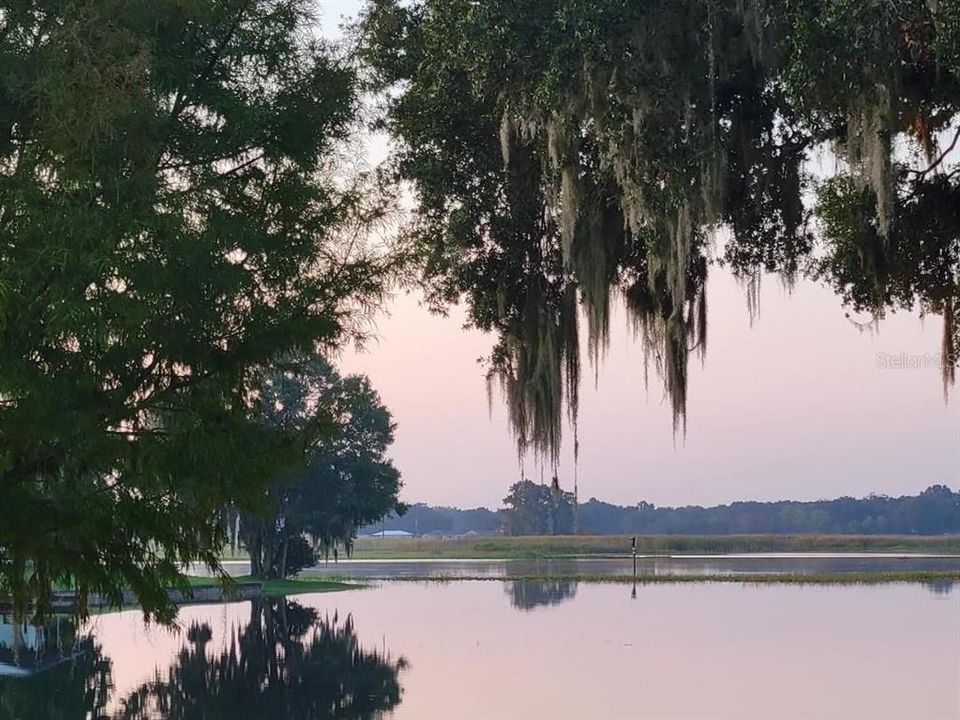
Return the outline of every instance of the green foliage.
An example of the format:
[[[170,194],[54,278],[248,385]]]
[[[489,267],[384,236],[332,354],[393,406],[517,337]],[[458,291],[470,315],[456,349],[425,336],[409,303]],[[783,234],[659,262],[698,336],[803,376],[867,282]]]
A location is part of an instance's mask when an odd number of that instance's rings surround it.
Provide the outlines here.
[[[575,520],[575,499],[572,493],[562,491],[557,487],[550,487],[527,480],[514,483],[503,502],[506,508],[503,512],[503,532],[508,535],[562,535],[574,533]]]
[[[453,507],[435,507],[420,502],[409,506],[402,516],[394,514],[380,521],[360,529],[362,534],[374,534],[384,530],[400,530],[416,535],[436,534],[441,535],[462,535],[468,532],[487,534],[495,533],[500,529],[501,521],[497,511],[481,507],[463,510]]]
[[[748,501],[716,506],[657,507],[644,501],[626,507],[593,498],[579,505],[580,531],[585,534],[608,535],[635,533],[650,535],[716,535],[746,533],[820,533],[888,535],[917,535],[960,534],[960,494],[943,485],[933,485],[917,495],[894,497],[875,495],[857,499],[848,497],[807,502],[791,501],[758,502]],[[513,509],[493,511],[482,508],[463,510],[414,505],[404,517],[387,519],[384,528],[422,534],[463,535],[469,532],[493,535],[500,524],[507,525],[513,521],[502,516],[515,509],[518,502],[529,503],[521,514],[542,514],[545,510],[537,503],[548,499],[539,484],[533,489],[522,486],[518,497],[516,484],[508,499]],[[380,548],[387,548],[387,540],[378,538],[366,541],[358,550],[365,558]],[[401,550],[404,543],[413,545],[424,541],[398,538],[390,550]],[[548,524],[542,520],[538,524],[548,532]],[[378,532],[380,523],[366,529]]]
[[[939,155],[938,134],[956,125],[960,110],[955,1],[759,0],[725,4],[706,0],[639,2],[463,0],[372,0],[357,31],[372,87],[386,91],[382,125],[397,139],[394,174],[412,183],[419,205],[408,231],[421,251],[423,277],[437,306],[465,299],[473,325],[498,334],[500,340],[488,361],[489,379],[503,388],[521,452],[531,449],[556,463],[564,412],[576,423],[582,334],[595,363],[606,341],[610,297],[622,294],[649,361],[662,376],[677,428],[685,416],[687,360],[707,347],[706,287],[712,231],[721,225],[732,230],[721,259],[754,288],[762,272],[780,272],[789,283],[804,271],[844,288],[851,282],[847,260],[822,265],[814,259],[868,242],[850,218],[817,228],[809,224],[812,183],[803,166],[813,148],[829,143],[842,148],[853,187],[849,202],[824,196],[823,219],[856,209],[856,224],[874,227],[869,258],[858,268],[860,286],[870,287],[871,311],[881,313],[887,299],[902,296],[888,245],[900,241],[899,254],[939,268],[936,290],[915,292],[913,302],[944,316],[945,336],[953,337],[958,272],[957,257],[935,250],[955,242],[947,217],[958,180],[953,163]],[[901,168],[892,148],[903,137],[926,158],[922,167]],[[909,212],[925,195],[938,213],[920,216]],[[587,333],[578,331],[581,308],[587,320]],[[848,234],[836,239],[829,232],[843,225]],[[824,279],[824,267],[842,274]]]
[[[959,299],[957,270],[960,266],[960,216],[955,210],[960,200],[960,186],[944,176],[935,176],[897,201],[898,224],[887,238],[881,237],[874,221],[872,195],[845,176],[838,176],[823,184],[819,190],[817,211],[829,251],[818,267],[826,279],[833,282],[847,304],[858,310],[879,311],[887,307],[909,309],[918,304],[923,311],[943,313],[945,303]]]
[[[334,345],[359,332],[356,318],[381,292],[385,269],[376,258],[350,254],[339,238],[365,221],[370,206],[332,180],[335,144],[348,137],[356,105],[356,74],[310,37],[311,6],[306,0],[162,0],[146,3],[92,0],[85,2],[14,2],[0,10],[0,537],[0,594],[13,593],[20,614],[33,597],[38,617],[47,611],[51,583],[76,585],[81,595],[96,591],[118,601],[124,586],[137,591],[147,616],[169,621],[174,611],[162,589],[179,583],[182,564],[199,560],[214,567],[225,535],[214,511],[226,501],[251,507],[260,497],[264,478],[297,460],[296,437],[264,424],[251,413],[265,369],[284,351]]]
[[[960,184],[943,175],[938,175],[914,185],[909,193],[899,196],[894,206],[898,221],[887,236],[882,236],[875,221],[873,193],[846,176],[838,176],[824,183],[819,190],[817,210],[825,242],[825,253],[813,265],[819,277],[832,286],[849,308],[879,316],[888,310],[917,308],[924,313],[934,313],[944,316],[944,328],[940,359],[945,391],[953,383],[960,345],[960,328],[955,317],[960,305],[960,214],[955,210],[960,204]]]
[[[317,555],[310,543],[302,536],[297,536],[290,539],[288,542],[285,554],[285,565],[283,573],[284,577],[295,576],[302,570],[315,566],[318,560]]]
[[[685,535],[699,534],[706,535],[778,533],[832,533],[856,535],[923,535],[960,534],[960,495],[941,485],[933,485],[918,495],[901,497],[873,496],[861,499],[846,497],[830,500],[807,502],[783,501],[766,503],[758,502],[740,502],[708,508],[696,506],[672,508],[636,507],[620,507],[593,499],[580,506],[580,521],[584,533],[623,533]]]
[[[305,444],[303,466],[285,474],[273,475],[274,483],[267,491],[268,514],[261,516],[246,514],[241,516],[241,536],[250,553],[252,574],[267,577],[286,577],[314,564],[314,548],[326,551],[343,546],[349,551],[358,528],[402,507],[397,498],[401,485],[399,472],[384,455],[393,441],[395,425],[390,414],[365,376],[341,377],[329,362],[320,358],[287,359],[284,370],[266,380],[261,401],[261,411],[270,425],[300,432],[322,428]],[[304,534],[314,538],[314,547],[307,545]]]

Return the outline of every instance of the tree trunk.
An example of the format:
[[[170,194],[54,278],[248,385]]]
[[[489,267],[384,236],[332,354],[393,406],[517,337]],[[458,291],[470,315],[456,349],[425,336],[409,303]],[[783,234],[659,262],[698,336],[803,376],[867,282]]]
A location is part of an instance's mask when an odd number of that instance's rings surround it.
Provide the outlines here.
[[[287,551],[289,543],[289,536],[284,538],[282,545],[282,550],[280,566],[279,579],[286,579],[287,575],[286,566],[287,568]]]
[[[251,575],[258,578],[263,576],[262,545],[262,536],[260,532],[255,532],[251,539],[249,550],[250,558]]]

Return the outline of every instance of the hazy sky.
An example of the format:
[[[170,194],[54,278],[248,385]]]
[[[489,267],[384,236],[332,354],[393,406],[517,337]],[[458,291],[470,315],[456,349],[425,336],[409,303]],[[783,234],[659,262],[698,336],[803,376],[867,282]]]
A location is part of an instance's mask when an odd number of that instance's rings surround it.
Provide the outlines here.
[[[883,369],[879,355],[936,355],[940,348],[941,319],[905,314],[888,317],[874,336],[854,328],[831,291],[803,281],[789,295],[770,277],[761,290],[761,316],[751,329],[743,290],[727,275],[715,270],[709,282],[710,330],[706,363],[691,362],[687,436],[673,438],[670,409],[657,378],[651,375],[649,392],[643,384],[643,355],[620,311],[612,322],[612,342],[596,387],[587,371],[581,397],[579,485],[582,500],[594,497],[625,504],[645,499],[659,505],[718,503],[739,499],[813,499],[848,494],[913,493],[935,482],[960,486],[960,403],[944,403],[939,370],[933,363],[925,369]],[[362,353],[343,357],[344,370],[367,373],[400,424],[392,455],[404,475],[405,500],[465,506],[497,504],[520,473],[502,402],[497,398],[489,415],[483,373],[475,360],[489,353],[494,338],[462,328],[462,312],[443,318],[433,316],[411,296],[399,296],[391,305],[391,315],[378,322],[379,341]],[[573,487],[573,463],[568,442],[559,479],[564,487]],[[540,475],[528,460],[527,473],[537,479]]]
[[[724,503],[739,499],[813,499],[849,495],[914,493],[935,482],[960,487],[960,387],[946,404],[936,361],[916,370],[883,368],[882,356],[936,356],[940,351],[942,320],[903,313],[886,318],[876,334],[859,331],[847,318],[834,293],[806,280],[788,294],[774,277],[765,278],[761,294],[761,314],[751,329],[744,291],[728,274],[714,268],[708,284],[709,343],[705,365],[690,362],[687,435],[673,437],[670,408],[657,377],[651,374],[649,391],[644,385],[642,352],[618,311],[611,324],[611,345],[594,387],[592,371],[585,369],[581,400],[579,494],[628,505],[643,499],[661,505]],[[348,353],[341,359],[344,371],[368,373],[399,425],[393,456],[404,477],[403,500],[463,506],[496,506],[521,474],[502,402],[496,397],[489,415],[483,372],[476,359],[488,354],[495,340],[477,331],[464,331],[462,310],[444,318],[432,316],[413,296],[400,295],[377,325],[379,340],[360,354]],[[323,0],[323,33],[334,36],[337,17],[354,13],[361,3],[354,0]],[[573,489],[572,443],[566,444],[560,474],[561,486]],[[539,480],[539,471],[529,459],[525,465],[528,476]]]

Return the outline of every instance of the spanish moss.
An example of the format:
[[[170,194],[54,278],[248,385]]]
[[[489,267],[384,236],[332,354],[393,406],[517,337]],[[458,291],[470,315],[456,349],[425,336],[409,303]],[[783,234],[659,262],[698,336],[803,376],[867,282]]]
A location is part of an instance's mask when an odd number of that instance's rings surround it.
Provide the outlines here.
[[[945,316],[944,382],[953,383],[958,251],[949,210],[960,185],[951,161],[938,158],[937,135],[960,122],[956,52],[943,36],[954,18],[943,4],[814,0],[810,2],[685,0],[678,3],[610,2],[588,8],[551,0],[477,5],[466,0],[421,0],[408,6],[381,0],[362,26],[375,49],[370,56],[383,87],[399,93],[386,112],[400,144],[396,168],[418,189],[420,205],[413,235],[426,256],[425,277],[437,303],[466,300],[473,324],[500,336],[488,365],[488,381],[502,390],[519,447],[556,466],[566,420],[576,432],[581,342],[596,378],[609,342],[611,307],[621,302],[644,352],[644,372],[653,367],[671,407],[674,432],[685,432],[689,359],[705,360],[708,328],[706,281],[710,265],[722,266],[744,283],[748,316],[757,320],[762,277],[777,274],[788,289],[802,277],[834,287],[845,308],[879,317],[888,310],[914,307]],[[836,147],[837,170],[830,179],[816,178],[809,165],[814,148]],[[456,96],[459,103],[434,106],[432,98]],[[929,168],[910,165],[919,147]],[[911,151],[897,153],[902,137]]]

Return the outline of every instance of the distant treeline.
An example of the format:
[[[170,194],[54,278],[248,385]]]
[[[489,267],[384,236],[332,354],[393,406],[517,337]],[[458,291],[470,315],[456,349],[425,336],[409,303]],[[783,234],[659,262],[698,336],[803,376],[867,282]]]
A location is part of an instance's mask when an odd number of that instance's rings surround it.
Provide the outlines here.
[[[498,534],[501,529],[501,511],[493,511],[486,508],[464,509],[441,506],[435,507],[420,503],[409,506],[402,518],[392,515],[382,522],[361,528],[360,535],[378,533],[382,530],[393,531],[403,531],[418,535],[463,535],[469,532],[480,534]]]
[[[580,506],[580,528],[583,533],[692,534],[781,533],[876,534],[929,534],[960,533],[960,494],[943,485],[933,485],[916,496],[891,497],[874,495],[860,499],[850,497],[810,502],[785,501],[769,502],[740,502],[708,508],[693,506],[674,508],[656,508],[652,506],[621,507],[593,499]]]
[[[691,506],[659,508],[645,501],[633,506],[619,506],[592,498],[578,507],[579,532],[583,534],[616,534],[715,535],[751,533],[906,534],[934,535],[960,532],[960,494],[943,485],[934,485],[915,496],[894,497],[875,495],[860,499],[849,497],[817,501],[738,502],[712,507]],[[419,535],[510,534],[528,534],[524,529],[535,528],[540,534],[568,534],[573,532],[570,512],[557,513],[556,505],[569,503],[567,492],[559,495],[552,512],[564,520],[526,516],[551,511],[548,503],[515,503],[510,501],[534,490],[527,481],[512,486],[505,509],[494,511],[484,508],[465,510],[448,507],[432,507],[422,504],[412,505],[403,517],[390,517],[383,522],[363,529],[366,534],[387,530],[400,530]]]

